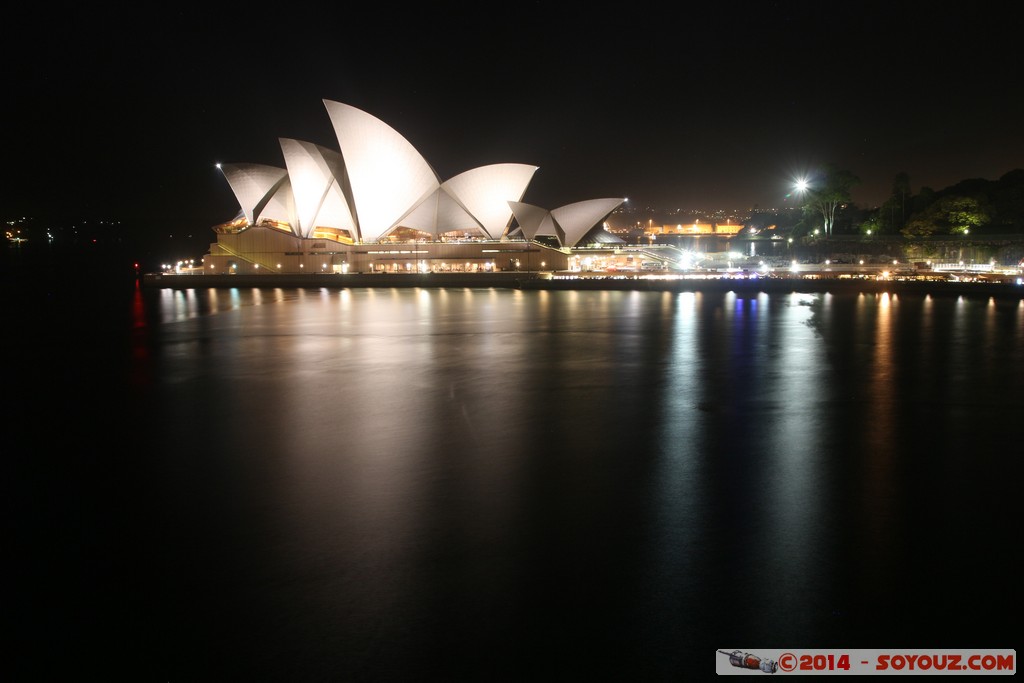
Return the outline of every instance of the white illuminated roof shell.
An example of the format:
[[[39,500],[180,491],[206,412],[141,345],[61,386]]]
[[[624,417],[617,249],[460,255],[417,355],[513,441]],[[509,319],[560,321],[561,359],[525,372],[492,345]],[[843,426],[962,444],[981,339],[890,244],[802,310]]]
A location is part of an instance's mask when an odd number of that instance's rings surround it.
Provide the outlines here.
[[[355,224],[338,180],[344,178],[344,164],[341,156],[338,152],[310,143],[281,137],[280,142],[285,161],[295,203],[296,223],[292,226],[297,235],[304,237],[311,236],[315,227],[329,227],[346,229],[355,235]]]
[[[288,223],[293,233],[298,234],[294,226],[297,222],[295,210],[295,204],[290,180],[286,177],[271,193],[265,206],[255,216],[257,224],[262,220],[271,220],[283,223]]]
[[[509,205],[519,225],[519,230],[525,235],[527,239],[532,240],[539,235],[558,236],[561,244],[562,238],[556,231],[554,223],[549,210],[526,203],[509,201]]]
[[[426,232],[436,239],[441,233],[457,230],[479,232],[485,234],[482,227],[475,217],[470,214],[449,195],[439,188],[398,221],[398,225]]]
[[[255,224],[274,194],[287,179],[287,170],[262,164],[245,163],[247,164],[224,164],[220,167],[241,208],[242,212],[249,224]]]
[[[607,198],[581,201],[549,211],[540,207],[520,202],[508,202],[519,225],[519,229],[529,240],[539,236],[555,236],[562,247],[575,247],[586,234],[624,202],[624,198]]]
[[[442,183],[432,168],[407,140],[382,121],[354,107],[329,100],[323,100],[342,152],[286,137],[279,140],[287,169],[258,164],[228,164],[220,167],[240,204],[241,213],[252,226],[266,219],[288,224],[295,235],[310,238],[318,226],[345,230],[362,243],[377,242],[400,226],[424,231],[436,239],[442,232],[475,232],[495,240],[502,238],[514,215],[519,225],[516,231],[531,240],[539,236],[554,236],[563,247],[575,247],[592,229],[626,200],[615,198],[587,200],[549,210],[520,202],[538,167],[514,162],[472,168]]]
[[[575,247],[588,232],[610,214],[624,202],[625,198],[606,198],[587,200],[563,206],[551,211],[552,218],[565,232],[563,245],[570,248]]]
[[[479,167],[471,169],[442,183],[442,189],[464,208],[468,214],[476,218],[480,226],[488,236],[494,239],[500,238],[512,217],[508,202],[521,200],[538,167],[523,164],[505,163]],[[442,228],[447,228],[445,224],[439,221]],[[453,230],[460,227],[452,225]]]
[[[382,121],[352,106],[328,100],[323,100],[337,137],[351,184],[355,218],[363,241],[376,241],[397,225],[399,220],[413,208],[430,196],[440,185],[438,177],[416,149],[402,136]]]
[[[349,206],[336,180],[331,186],[316,216],[313,227],[308,234],[312,234],[312,229],[319,227],[337,228],[349,231],[353,238],[357,238],[358,234]]]

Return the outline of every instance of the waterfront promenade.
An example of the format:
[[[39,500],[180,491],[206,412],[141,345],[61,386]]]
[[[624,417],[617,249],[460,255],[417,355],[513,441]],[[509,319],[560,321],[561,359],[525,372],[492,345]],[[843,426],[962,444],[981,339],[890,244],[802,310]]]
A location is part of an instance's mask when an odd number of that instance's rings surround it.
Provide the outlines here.
[[[587,273],[513,272],[505,271],[491,273],[307,274],[214,275],[198,274],[145,274],[142,279],[144,286],[175,289],[261,287],[394,288],[423,287],[445,287],[498,288],[531,290],[700,291],[734,291],[738,293],[835,292],[861,291],[871,293],[964,294],[1024,298],[1024,285],[1012,281],[998,282],[948,281],[909,276],[902,279],[811,277],[787,273],[758,277],[703,276],[699,277],[659,276],[642,274],[609,276],[605,274]]]

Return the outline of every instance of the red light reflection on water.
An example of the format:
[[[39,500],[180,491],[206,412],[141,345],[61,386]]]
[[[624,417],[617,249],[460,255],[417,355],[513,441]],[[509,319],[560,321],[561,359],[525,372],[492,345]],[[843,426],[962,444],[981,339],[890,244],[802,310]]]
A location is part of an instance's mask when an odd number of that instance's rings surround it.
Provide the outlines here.
[[[129,378],[132,386],[139,388],[149,386],[153,380],[151,351],[149,341],[149,329],[146,316],[146,306],[143,294],[141,281],[136,279],[131,306],[132,329],[131,334],[131,361],[129,373]]]

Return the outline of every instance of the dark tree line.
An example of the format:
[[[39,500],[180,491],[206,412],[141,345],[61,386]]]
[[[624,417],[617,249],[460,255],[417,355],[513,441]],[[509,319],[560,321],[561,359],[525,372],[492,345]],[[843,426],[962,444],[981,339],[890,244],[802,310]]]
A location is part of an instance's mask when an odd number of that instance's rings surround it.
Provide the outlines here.
[[[829,165],[805,194],[802,219],[794,228],[794,235],[814,234],[815,229],[825,235],[890,235],[913,239],[927,237],[997,234],[1004,235],[1024,233],[1024,169],[1011,170],[997,180],[969,179],[939,191],[924,187],[914,193],[909,175],[903,171],[894,177],[890,196],[878,207],[867,209],[856,206],[851,199],[851,191],[860,180],[848,171]]]

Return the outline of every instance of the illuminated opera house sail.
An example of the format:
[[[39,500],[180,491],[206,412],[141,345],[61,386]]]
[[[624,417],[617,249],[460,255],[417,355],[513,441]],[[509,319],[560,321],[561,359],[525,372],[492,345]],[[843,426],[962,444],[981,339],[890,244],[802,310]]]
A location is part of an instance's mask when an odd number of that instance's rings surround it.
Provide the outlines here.
[[[506,270],[531,261],[554,269],[565,268],[575,247],[622,242],[602,228],[604,220],[626,200],[615,198],[585,200],[549,210],[521,202],[538,167],[519,163],[499,163],[473,168],[443,181],[410,142],[384,122],[351,105],[324,100],[341,151],[297,139],[279,138],[284,167],[253,163],[238,163],[218,165],[241,208],[233,220],[214,227],[217,239],[203,260],[205,273],[394,272],[452,270]]]

